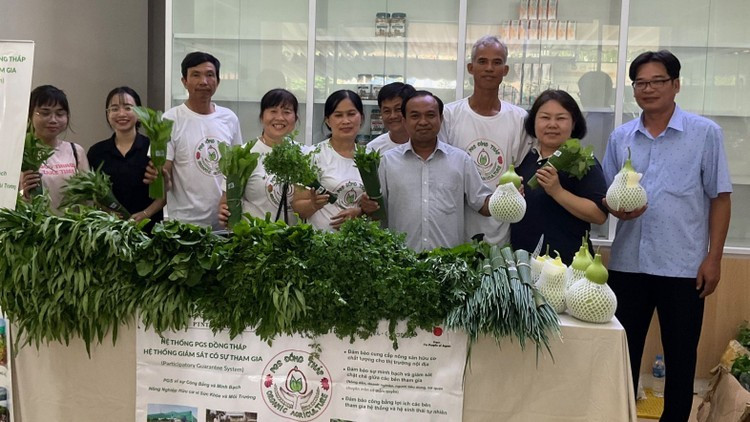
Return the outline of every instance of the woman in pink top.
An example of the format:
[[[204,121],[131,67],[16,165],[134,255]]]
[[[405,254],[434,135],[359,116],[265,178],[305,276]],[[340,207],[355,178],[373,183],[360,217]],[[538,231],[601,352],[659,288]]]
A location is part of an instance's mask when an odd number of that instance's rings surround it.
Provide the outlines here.
[[[29,199],[29,191],[41,184],[45,193],[50,196],[50,208],[56,212],[62,199],[61,190],[70,176],[79,170],[89,170],[89,164],[84,150],[80,145],[60,139],[59,136],[68,129],[70,111],[67,98],[63,91],[51,85],[44,85],[36,88],[31,92],[28,118],[34,129],[37,137],[54,149],[54,153],[40,168],[38,172],[26,171],[22,173],[20,188],[23,190],[24,198]]]

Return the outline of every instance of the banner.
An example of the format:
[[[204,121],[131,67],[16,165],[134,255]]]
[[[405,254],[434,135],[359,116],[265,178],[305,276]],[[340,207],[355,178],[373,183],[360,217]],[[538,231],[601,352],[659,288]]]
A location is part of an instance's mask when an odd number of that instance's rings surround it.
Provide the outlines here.
[[[10,355],[11,349],[10,343],[9,326],[8,321],[0,310],[0,422],[9,422],[13,421],[12,402],[12,376]]]
[[[232,340],[223,331],[214,336],[207,323],[196,321],[187,331],[160,336],[150,330],[138,329],[136,358],[137,364],[136,421],[232,422],[287,421],[357,422],[386,419],[390,422],[455,421],[462,419],[463,393],[462,386],[467,340],[465,333],[446,332],[437,326],[432,332],[419,332],[414,338],[399,338],[397,351],[386,335],[387,322],[380,326],[380,333],[368,339],[351,342],[328,335],[317,338],[320,348],[319,356],[313,353],[312,339],[297,336],[276,338],[271,347],[249,330]]]
[[[32,79],[34,43],[30,41],[6,41],[0,40],[0,140],[4,152],[0,156],[0,208],[14,208],[17,199],[21,165],[27,121],[28,109]]]

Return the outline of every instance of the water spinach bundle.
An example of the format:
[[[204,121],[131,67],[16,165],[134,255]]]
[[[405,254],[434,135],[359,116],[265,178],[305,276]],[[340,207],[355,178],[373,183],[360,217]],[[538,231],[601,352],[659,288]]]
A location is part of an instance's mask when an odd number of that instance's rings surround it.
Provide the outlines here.
[[[279,182],[291,185],[299,185],[309,187],[313,189],[319,194],[325,194],[329,195],[328,202],[332,204],[336,202],[337,196],[323,188],[318,180],[318,171],[317,166],[313,163],[311,154],[305,154],[299,144],[294,141],[294,133],[290,136],[287,136],[281,144],[274,146],[271,152],[265,156],[263,163],[267,173],[275,176]]]
[[[92,171],[79,171],[66,180],[67,185],[62,188],[63,198],[61,205],[62,208],[78,205],[86,205],[92,202],[95,207],[102,210],[115,213],[124,219],[128,219],[131,215],[128,211],[115,197],[112,191],[112,185],[109,176],[99,169]]]
[[[54,148],[47,145],[36,136],[32,125],[29,125],[25,136],[24,147],[21,171],[31,171],[38,172],[40,168],[54,153]],[[29,191],[29,196],[33,197],[42,193],[42,184],[34,188]]]
[[[592,146],[583,147],[578,138],[571,138],[564,142],[557,151],[550,156],[544,166],[552,166],[559,171],[565,172],[581,181],[588,171],[595,163]],[[538,181],[535,174],[528,182],[527,186],[533,190],[539,187]]]
[[[260,153],[250,152],[257,141],[257,139],[240,146],[229,146],[223,143],[218,144],[221,155],[219,162],[219,168],[226,178],[226,187],[227,203],[230,213],[228,224],[231,227],[241,220],[242,210],[242,199],[248,181],[252,173],[256,169]]]
[[[170,141],[173,121],[162,117],[162,112],[145,107],[134,107],[133,110],[141,123],[145,133],[150,141],[150,157],[153,164],[157,171],[157,177],[149,186],[149,197],[153,199],[165,199],[164,177],[162,173],[163,166],[166,164],[167,144]]]
[[[368,152],[366,148],[362,146],[357,146],[354,155],[354,161],[363,182],[364,187],[368,197],[378,203],[379,209],[371,216],[378,220],[385,220],[386,216],[386,212],[382,194],[378,170],[381,156],[379,152],[374,150]]]

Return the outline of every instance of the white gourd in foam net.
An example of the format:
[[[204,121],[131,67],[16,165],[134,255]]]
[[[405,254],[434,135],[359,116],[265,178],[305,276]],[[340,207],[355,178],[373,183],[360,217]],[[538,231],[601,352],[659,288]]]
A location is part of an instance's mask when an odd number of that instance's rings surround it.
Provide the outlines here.
[[[585,277],[574,283],[572,287],[565,293],[565,299],[568,309],[568,313],[574,317],[583,321],[595,323],[605,323],[610,321],[614,315],[617,308],[617,299],[615,294],[606,282],[608,277],[608,273],[601,261],[601,254],[596,254],[593,262],[587,269],[585,273]]]
[[[630,150],[628,147],[628,158],[622,168],[617,174],[607,191],[606,196],[607,205],[614,210],[622,210],[626,212],[630,212],[641,208],[647,204],[647,195],[645,189],[639,183],[642,177],[641,173],[636,172],[632,165],[630,157]]]
[[[554,259],[548,259],[544,264],[537,286],[540,292],[546,299],[548,303],[557,313],[561,313],[565,311],[565,284],[567,267],[562,262],[559,256]]]
[[[521,178],[515,173],[513,164],[500,178],[499,184],[489,200],[489,213],[497,220],[504,223],[517,223],[525,216],[526,204],[525,200],[518,190],[521,184]]]

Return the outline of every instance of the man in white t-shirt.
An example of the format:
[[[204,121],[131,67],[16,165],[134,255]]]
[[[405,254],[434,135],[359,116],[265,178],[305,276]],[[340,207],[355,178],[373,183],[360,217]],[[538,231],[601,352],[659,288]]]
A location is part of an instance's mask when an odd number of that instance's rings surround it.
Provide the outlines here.
[[[378,105],[385,128],[386,132],[377,137],[367,144],[367,149],[378,151],[381,155],[387,151],[407,142],[409,139],[401,109],[402,103],[415,92],[413,86],[399,82],[395,82],[383,86],[378,95]]]
[[[165,112],[163,117],[174,121],[171,140],[168,144],[166,163],[164,167],[167,173],[171,175],[172,185],[167,194],[167,207],[169,219],[220,229],[218,218],[218,206],[222,193],[223,176],[219,170],[218,163],[220,157],[219,144],[241,145],[242,141],[239,120],[231,110],[217,105],[211,101],[219,85],[220,62],[213,55],[201,52],[188,53],[182,62],[181,67],[183,85],[188,92],[188,98],[184,103]]]
[[[474,92],[470,97],[456,101],[446,105],[439,139],[468,152],[478,169],[484,183],[493,190],[496,188],[500,175],[506,171],[510,164],[519,164],[532,147],[533,140],[524,130],[524,121],[527,115],[525,110],[499,99],[499,86],[509,70],[507,63],[508,50],[506,45],[497,37],[489,35],[481,38],[473,45],[471,53],[471,62],[467,64],[467,70],[473,76]],[[509,239],[509,224],[501,224],[491,217],[485,217],[471,209],[465,209],[466,217],[465,232],[467,241],[479,234],[484,234],[484,240],[494,244],[506,243]]]

